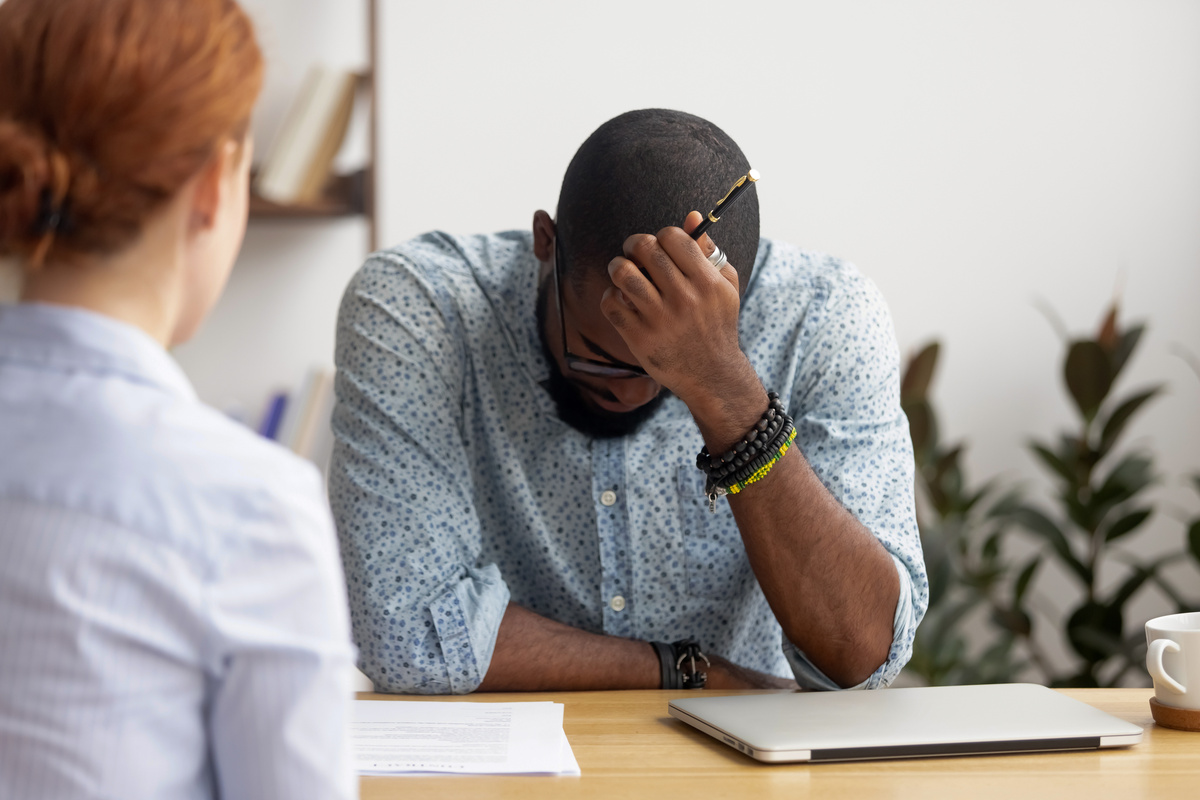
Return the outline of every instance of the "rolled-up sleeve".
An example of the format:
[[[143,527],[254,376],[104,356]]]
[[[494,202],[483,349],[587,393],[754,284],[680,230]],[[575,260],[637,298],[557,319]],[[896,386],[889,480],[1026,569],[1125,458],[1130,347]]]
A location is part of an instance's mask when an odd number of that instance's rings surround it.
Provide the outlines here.
[[[420,255],[438,258],[437,244],[428,242],[405,254],[384,252],[371,258],[348,285],[339,313],[336,352],[335,444],[328,485],[347,579],[352,624],[361,667],[379,691],[430,694],[467,693],[477,688],[487,670],[510,593],[494,564],[480,563],[481,539],[463,433],[462,401],[466,367],[460,313],[440,276],[420,270]]]
[[[822,483],[876,538],[893,558],[899,578],[899,595],[894,613],[893,640],[887,659],[858,688],[876,688],[890,685],[910,658],[916,629],[928,605],[928,585],[915,515],[913,454],[907,420],[899,405],[899,354],[891,319],[885,303],[875,286],[850,265],[838,263],[827,280],[821,280],[804,324],[794,373],[798,375],[790,405],[796,410],[797,444]],[[800,685],[818,689],[840,689],[785,638],[782,648]]]

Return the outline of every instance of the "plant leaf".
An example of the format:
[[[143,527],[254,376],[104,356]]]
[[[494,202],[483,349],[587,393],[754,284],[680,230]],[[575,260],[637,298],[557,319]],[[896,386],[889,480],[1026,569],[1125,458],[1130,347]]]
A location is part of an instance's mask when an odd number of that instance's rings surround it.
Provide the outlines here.
[[[1162,386],[1155,386],[1128,399],[1115,409],[1104,425],[1098,450],[1101,456],[1107,454],[1119,437],[1135,412],[1144,404],[1162,391]]]
[[[1150,485],[1155,479],[1152,470],[1153,464],[1150,458],[1141,454],[1133,453],[1124,457],[1108,474],[1092,499],[1094,510],[1107,510],[1103,507],[1126,501]]]
[[[1099,688],[1099,683],[1093,674],[1086,667],[1075,675],[1064,678],[1058,678],[1053,680],[1050,685],[1053,688]]]
[[[1021,495],[1019,490],[1015,489],[1011,489],[992,505],[988,509],[985,513],[985,517],[989,519],[1002,519],[1011,516],[1015,511],[1021,507]]]
[[[1099,520],[1095,516],[1094,509],[1079,502],[1077,492],[1069,491],[1061,494],[1060,499],[1068,514],[1069,519],[1080,528],[1089,533],[1093,532]]]
[[[905,402],[903,409],[908,419],[910,435],[913,446],[915,460],[918,467],[922,466],[930,460],[932,451],[937,439],[936,420],[931,406],[925,399],[917,399]]]
[[[1188,534],[1188,544],[1191,555],[1200,565],[1200,519],[1196,519],[1190,526]]]
[[[1148,579],[1154,576],[1154,570],[1138,567],[1135,571],[1115,593],[1108,605],[1119,612],[1129,600],[1141,587]]]
[[[1109,356],[1097,342],[1086,340],[1077,340],[1070,345],[1064,367],[1064,376],[1069,391],[1085,420],[1092,420],[1112,387],[1113,373]]]
[[[1118,344],[1117,321],[1118,307],[1115,301],[1114,302],[1104,319],[1097,335],[1096,341],[1103,349],[1109,353],[1114,352]]]
[[[1032,628],[1032,620],[1023,610],[1015,609],[993,608],[991,616],[993,623],[1005,630],[1021,636],[1028,636]]]
[[[1096,665],[1110,657],[1120,655],[1122,651],[1122,640],[1097,626],[1085,626],[1074,627],[1076,640],[1072,642],[1072,646],[1081,645],[1085,651],[1089,653],[1089,661]]]
[[[1118,651],[1123,626],[1120,608],[1093,602],[1084,602],[1072,613],[1067,623],[1067,634],[1069,642],[1078,654],[1088,662],[1098,662]]]
[[[1030,506],[1023,506],[1012,513],[1015,521],[1046,540],[1066,566],[1078,576],[1085,585],[1090,585],[1092,578],[1091,570],[1074,555],[1065,536],[1059,527],[1039,510]]]
[[[1129,513],[1119,519],[1110,526],[1105,535],[1105,542],[1111,542],[1126,535],[1140,527],[1154,513],[1152,508],[1144,508]]]
[[[976,597],[955,604],[923,622],[918,631],[924,631],[924,637],[918,632],[918,637],[923,639],[926,643],[945,642],[956,638],[960,621],[978,605],[980,599]]]
[[[931,546],[930,537],[922,535],[922,546],[925,558],[928,584],[929,600],[930,605],[936,605],[946,595],[953,583],[953,569],[944,546]]]
[[[993,562],[999,554],[1001,539],[1001,531],[996,531],[987,538],[981,550],[981,558],[986,562]]]
[[[1137,325],[1125,331],[1121,336],[1116,349],[1111,356],[1111,381],[1115,381],[1135,349],[1145,329],[1145,325]]]
[[[950,472],[958,469],[958,459],[962,451],[962,445],[957,445],[942,453],[937,459],[934,465],[935,469],[935,477],[940,484]]]
[[[1022,570],[1018,577],[1014,587],[1014,607],[1020,607],[1024,597],[1041,562],[1041,556],[1034,556]]]
[[[939,344],[936,340],[923,347],[909,362],[905,370],[901,383],[901,392],[902,402],[909,400],[923,400],[927,398],[929,389],[935,370],[940,348]]]
[[[1056,454],[1038,442],[1034,441],[1029,444],[1033,452],[1056,474],[1072,486],[1076,485],[1077,479],[1074,470]]]
[[[995,488],[996,482],[994,479],[988,481],[981,487],[972,494],[968,494],[964,498],[962,504],[962,512],[965,514],[969,513],[977,504]]]

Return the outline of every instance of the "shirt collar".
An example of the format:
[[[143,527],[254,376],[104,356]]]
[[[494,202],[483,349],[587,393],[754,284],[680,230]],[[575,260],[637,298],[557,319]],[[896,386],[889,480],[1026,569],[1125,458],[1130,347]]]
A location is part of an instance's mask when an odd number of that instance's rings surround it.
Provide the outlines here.
[[[61,370],[79,370],[120,374],[136,382],[154,386],[187,400],[196,400],[195,391],[183,371],[161,344],[140,329],[111,317],[75,307],[38,303],[21,303],[14,305],[0,305],[0,359]]]

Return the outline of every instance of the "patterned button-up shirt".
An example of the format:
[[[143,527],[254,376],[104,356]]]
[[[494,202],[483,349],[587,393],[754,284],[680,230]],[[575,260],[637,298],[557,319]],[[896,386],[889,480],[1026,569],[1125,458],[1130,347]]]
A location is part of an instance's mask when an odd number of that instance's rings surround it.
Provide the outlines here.
[[[711,514],[695,457],[704,442],[686,406],[672,395],[632,436],[592,440],[560,420],[544,384],[551,368],[538,337],[536,308],[539,267],[528,232],[464,237],[433,233],[372,256],[349,284],[340,310],[336,355],[338,369],[330,495],[340,537],[360,666],[382,692],[463,693],[476,689],[486,673],[503,613],[509,600],[576,628],[622,637],[667,641],[694,635],[704,649],[754,669],[796,678],[802,686],[832,689],[835,685],[783,636],[751,569],[732,511],[723,500]],[[892,555],[901,583],[888,659],[860,687],[889,684],[909,658],[915,629],[927,605],[927,583],[914,515],[913,460],[906,419],[899,408],[898,351],[888,311],[878,291],[851,264],[763,239],[739,315],[740,344],[766,387],[779,392],[798,427],[797,446],[828,490],[868,528]]]

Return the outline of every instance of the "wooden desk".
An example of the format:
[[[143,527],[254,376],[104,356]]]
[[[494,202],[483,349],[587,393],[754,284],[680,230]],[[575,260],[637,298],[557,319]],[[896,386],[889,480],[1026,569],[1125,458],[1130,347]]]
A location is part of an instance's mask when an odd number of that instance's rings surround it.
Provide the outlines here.
[[[565,703],[564,728],[583,773],[581,777],[475,776],[367,777],[361,779],[362,800],[425,798],[574,798],[696,800],[829,797],[834,798],[909,798],[927,800],[946,798],[996,798],[1002,800],[1141,798],[1168,800],[1200,797],[1200,734],[1160,728],[1153,723],[1148,704],[1150,689],[1067,690],[1063,693],[1146,728],[1142,743],[1131,748],[1099,751],[808,765],[764,765],[750,759],[667,715],[667,701],[680,692],[646,691],[474,695],[460,698],[417,698],[362,693],[364,699],[430,699],[493,702],[548,700]]]

